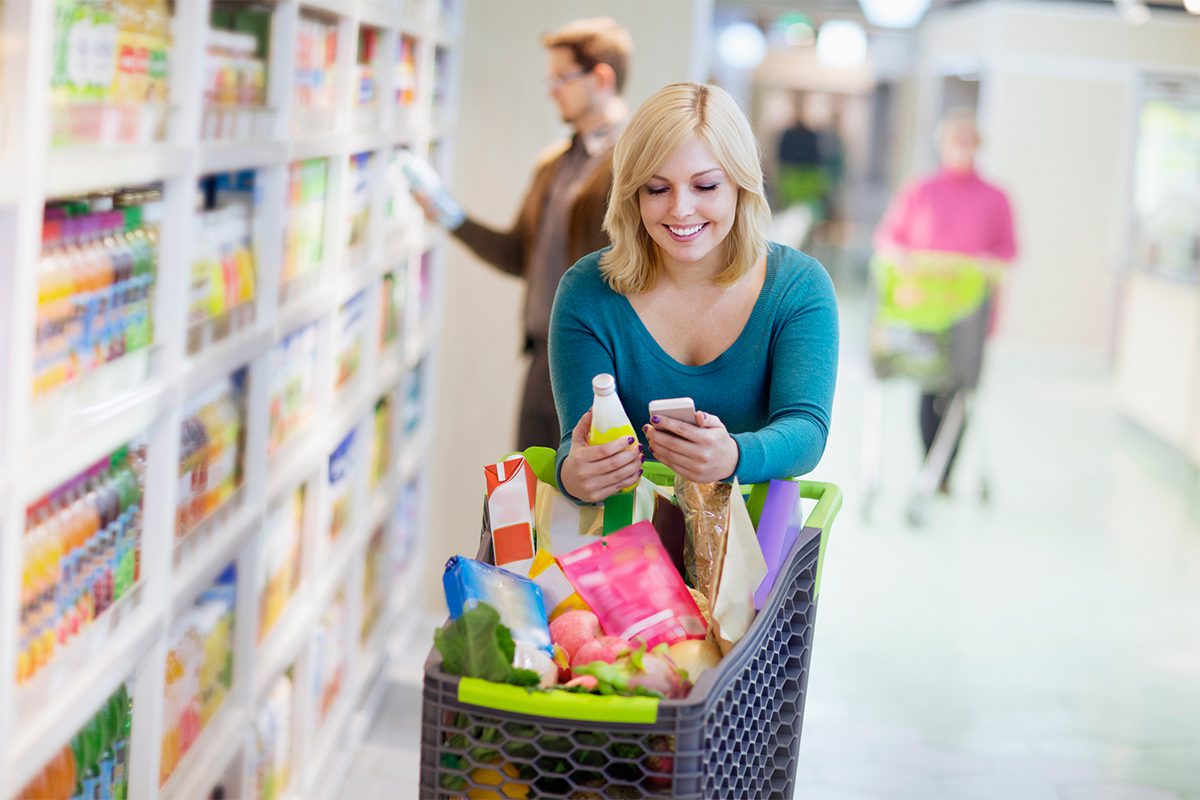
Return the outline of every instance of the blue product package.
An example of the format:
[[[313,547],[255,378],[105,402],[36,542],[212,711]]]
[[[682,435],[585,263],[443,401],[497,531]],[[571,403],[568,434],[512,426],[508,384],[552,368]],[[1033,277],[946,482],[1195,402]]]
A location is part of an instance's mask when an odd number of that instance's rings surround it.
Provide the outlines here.
[[[501,622],[511,630],[514,640],[535,646],[553,656],[553,649],[548,628],[548,622],[541,589],[530,580],[504,569],[460,556],[453,556],[446,565],[443,577],[443,585],[451,619],[457,619],[464,611],[482,602],[494,607],[500,615]]]

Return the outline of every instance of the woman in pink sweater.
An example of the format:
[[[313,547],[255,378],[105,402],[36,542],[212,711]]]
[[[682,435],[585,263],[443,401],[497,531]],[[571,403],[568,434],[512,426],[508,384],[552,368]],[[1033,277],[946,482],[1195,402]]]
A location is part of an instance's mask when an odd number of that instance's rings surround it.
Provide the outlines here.
[[[941,166],[933,175],[909,184],[897,194],[876,231],[874,241],[876,251],[885,258],[904,263],[909,253],[938,252],[965,254],[995,265],[1009,263],[1016,255],[1013,215],[1007,195],[998,187],[982,179],[975,170],[975,157],[981,141],[972,110],[958,110],[948,114],[937,126],[937,140]],[[950,394],[924,393],[921,398],[920,425],[927,453],[949,403]],[[954,460],[953,453],[941,478],[940,492],[948,493],[948,479]]]

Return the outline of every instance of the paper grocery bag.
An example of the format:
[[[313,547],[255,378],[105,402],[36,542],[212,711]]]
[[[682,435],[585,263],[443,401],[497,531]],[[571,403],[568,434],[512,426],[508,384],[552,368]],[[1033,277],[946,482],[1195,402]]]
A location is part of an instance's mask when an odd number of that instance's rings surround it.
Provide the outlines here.
[[[552,485],[539,481],[536,488],[535,513],[535,527],[538,533],[539,547],[557,554],[564,554],[587,544],[602,532],[603,510],[600,506],[579,506],[563,495]]]
[[[713,624],[710,629],[722,653],[727,653],[747,632],[755,616],[755,593],[767,573],[767,565],[759,545],[755,530],[736,478],[730,493],[728,531],[724,539],[719,572],[714,578],[715,583],[711,608]]]
[[[491,532],[495,565],[511,567],[520,562],[525,562],[519,574],[526,574],[536,552],[534,533],[534,513],[537,485],[536,477],[522,455],[485,467],[487,494],[486,504]]]
[[[654,516],[657,493],[653,483],[643,477],[633,493],[612,496],[601,505],[578,505],[563,495],[554,486],[538,481],[534,517],[539,547],[559,555],[571,552],[589,543],[603,533],[610,533]]]

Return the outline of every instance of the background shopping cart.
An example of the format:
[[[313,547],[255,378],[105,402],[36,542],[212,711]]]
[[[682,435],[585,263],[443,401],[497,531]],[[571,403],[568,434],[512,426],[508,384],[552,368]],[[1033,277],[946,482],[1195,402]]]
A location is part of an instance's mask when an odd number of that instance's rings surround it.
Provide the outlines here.
[[[816,501],[765,605],[747,633],[717,667],[704,673],[685,700],[666,700],[644,697],[605,697],[562,692],[542,693],[444,673],[436,648],[426,661],[423,698],[420,791],[421,798],[493,797],[638,798],[791,797],[793,793],[821,571],[830,527],[842,503],[839,489],[829,484],[798,480],[801,497]],[[553,484],[553,470],[536,466],[553,462],[544,448],[531,448],[526,454],[541,480]],[[646,464],[646,476],[661,486],[674,483],[671,471],[653,462]],[[756,525],[766,486],[749,488],[751,513]],[[490,540],[484,535],[479,558],[490,558]]]
[[[997,273],[971,257],[946,253],[910,253],[901,261],[876,257],[871,264],[872,303],[868,340],[874,381],[868,381],[864,398],[863,453],[864,514],[870,516],[878,494],[882,456],[882,390],[878,382],[891,379],[915,380],[923,391],[950,395],[950,399],[931,447],[919,469],[908,501],[908,518],[914,525],[924,522],[930,500],[955,449],[968,417],[978,413],[974,399],[982,371],[984,348],[990,321],[991,301]],[[980,476],[979,490],[981,501],[988,501],[989,488],[986,472]]]

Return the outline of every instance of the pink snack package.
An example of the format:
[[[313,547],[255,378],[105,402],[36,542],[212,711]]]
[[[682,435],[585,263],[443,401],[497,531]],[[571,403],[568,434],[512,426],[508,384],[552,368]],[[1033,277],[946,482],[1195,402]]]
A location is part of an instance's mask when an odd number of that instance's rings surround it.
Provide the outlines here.
[[[613,533],[560,557],[558,561],[565,575],[596,615],[604,632],[608,635],[629,639],[643,639],[650,649],[661,643],[671,644],[686,638],[701,639],[705,637],[706,625],[680,574],[674,566],[657,533],[649,521],[642,521]]]

